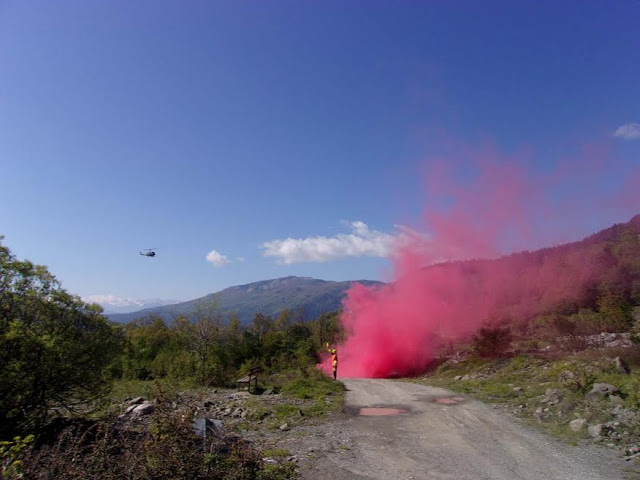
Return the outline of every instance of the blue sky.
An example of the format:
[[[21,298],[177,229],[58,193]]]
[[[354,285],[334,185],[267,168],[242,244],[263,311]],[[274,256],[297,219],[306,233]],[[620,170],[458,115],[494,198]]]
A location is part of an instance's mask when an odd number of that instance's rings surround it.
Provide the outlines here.
[[[383,253],[396,224],[411,224],[421,213],[423,158],[439,154],[436,138],[444,136],[469,144],[489,139],[506,152],[532,147],[539,165],[548,166],[586,141],[612,141],[615,154],[627,162],[638,159],[640,140],[634,138],[640,119],[640,4],[636,1],[402,1],[197,1],[25,2],[0,0],[0,233],[17,256],[47,265],[68,290],[84,296],[112,294],[116,297],[190,299],[233,285],[288,275],[310,276],[327,279],[384,279],[390,269]],[[138,255],[139,249],[157,246],[159,255],[152,260]],[[213,249],[225,258],[216,266],[205,258]],[[282,244],[288,238],[301,240],[321,236],[316,242]],[[298,256],[264,256],[269,252],[285,252],[288,247]],[[315,249],[330,249],[327,257],[310,255]],[[598,228],[626,218],[603,218]],[[618,137],[612,133],[626,125]]]

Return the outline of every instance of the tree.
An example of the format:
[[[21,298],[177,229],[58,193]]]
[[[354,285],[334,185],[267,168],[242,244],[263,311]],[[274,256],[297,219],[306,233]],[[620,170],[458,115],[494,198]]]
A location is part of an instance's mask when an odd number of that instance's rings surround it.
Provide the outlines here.
[[[222,380],[225,353],[221,343],[223,332],[222,316],[218,312],[218,300],[214,298],[213,302],[201,302],[196,305],[193,321],[185,317],[178,317],[174,319],[173,327],[177,334],[181,347],[195,359],[196,380],[202,385],[220,384]]]
[[[104,372],[122,349],[123,341],[122,333],[107,321],[98,305],[85,304],[80,298],[65,291],[56,279],[46,268],[27,261],[19,261],[3,243],[0,235],[0,436],[35,431],[49,419],[53,412],[74,412],[103,394],[108,387]]]
[[[498,358],[504,354],[509,348],[513,339],[513,337],[508,327],[492,326],[486,326],[481,328],[477,334],[473,336],[473,343],[474,349],[479,356],[491,358]]]

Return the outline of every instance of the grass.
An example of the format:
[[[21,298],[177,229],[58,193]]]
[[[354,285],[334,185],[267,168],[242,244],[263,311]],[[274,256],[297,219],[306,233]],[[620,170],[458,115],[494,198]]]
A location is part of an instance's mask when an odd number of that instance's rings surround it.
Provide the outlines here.
[[[286,458],[290,456],[291,456],[291,452],[289,450],[281,448],[266,448],[268,449],[263,449],[261,452],[264,457],[279,458]]]
[[[267,378],[265,386],[282,395],[283,403],[267,403],[260,397],[250,398],[246,404],[251,413],[249,421],[238,423],[239,430],[257,429],[261,428],[260,421],[268,428],[275,429],[286,423],[290,426],[313,423],[319,419],[332,415],[342,414],[344,403],[344,385],[340,382],[335,382],[314,368],[303,371],[298,369],[277,373]]]
[[[174,379],[160,379],[158,380],[118,380],[113,383],[110,396],[110,400],[117,403],[122,403],[127,398],[143,397],[146,399],[153,399],[157,394],[159,389],[166,395],[172,397],[183,391],[191,391],[204,390],[204,388],[194,386],[191,382],[185,381],[178,381]]]

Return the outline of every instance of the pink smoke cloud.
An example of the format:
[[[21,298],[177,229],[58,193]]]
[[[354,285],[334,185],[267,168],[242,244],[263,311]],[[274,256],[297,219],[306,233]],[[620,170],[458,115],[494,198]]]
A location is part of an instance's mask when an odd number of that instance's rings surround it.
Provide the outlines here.
[[[489,320],[522,324],[561,301],[578,301],[586,295],[606,265],[586,247],[575,249],[548,249],[508,256],[497,262],[488,260],[533,247],[550,246],[570,240],[580,240],[600,220],[603,228],[617,221],[627,221],[640,207],[640,189],[632,183],[640,177],[638,165],[616,165],[608,148],[588,146],[572,158],[564,159],[553,170],[537,167],[531,154],[504,155],[491,146],[478,149],[458,149],[438,158],[428,158],[424,185],[425,199],[421,228],[425,235],[417,235],[397,248],[392,257],[393,282],[381,288],[356,285],[347,292],[341,321],[347,333],[347,340],[339,347],[339,377],[384,377],[415,374],[425,369],[444,342],[468,338]]]

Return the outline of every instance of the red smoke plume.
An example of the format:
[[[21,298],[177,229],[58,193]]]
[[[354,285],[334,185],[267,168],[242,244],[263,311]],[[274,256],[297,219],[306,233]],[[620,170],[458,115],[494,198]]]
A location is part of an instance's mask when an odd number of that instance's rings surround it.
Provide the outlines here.
[[[488,148],[472,152],[454,152],[441,159],[429,159],[425,184],[426,200],[420,234],[401,240],[392,256],[393,282],[381,288],[372,288],[356,285],[348,291],[341,320],[348,336],[344,344],[339,346],[339,377],[385,377],[418,373],[428,365],[444,342],[467,338],[488,321],[521,323],[564,300],[581,300],[606,265],[586,248],[549,249],[512,255],[499,261],[488,260],[512,252],[576,240],[588,233],[616,222],[628,220],[640,205],[637,185],[626,184],[625,179],[638,179],[638,166],[620,161],[615,167],[607,150],[590,147],[574,158],[565,160],[553,171],[541,169],[523,155],[508,157]]]

